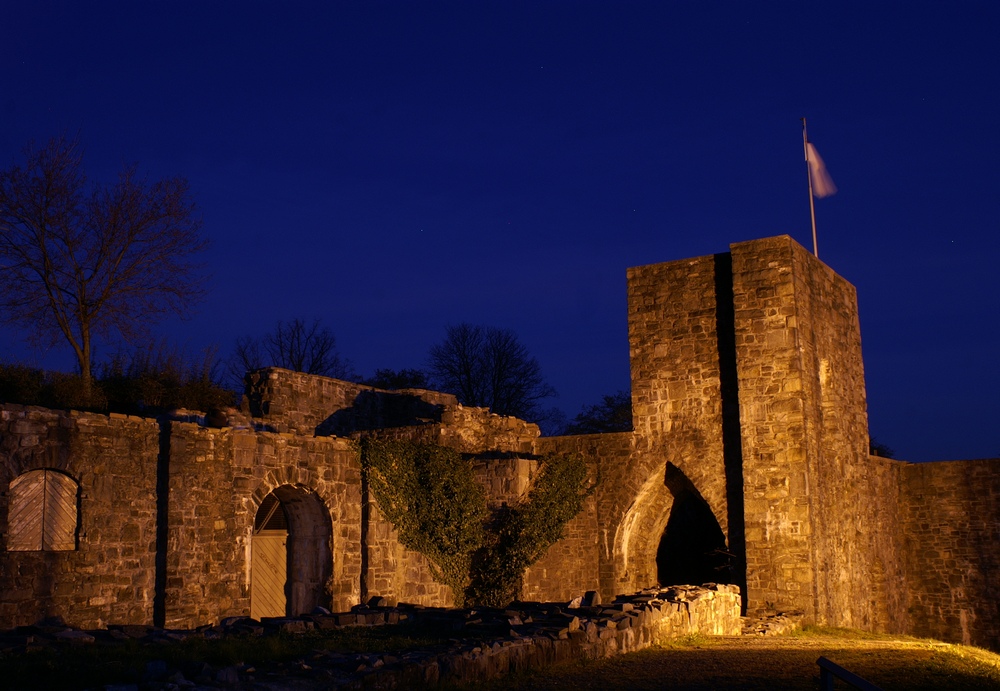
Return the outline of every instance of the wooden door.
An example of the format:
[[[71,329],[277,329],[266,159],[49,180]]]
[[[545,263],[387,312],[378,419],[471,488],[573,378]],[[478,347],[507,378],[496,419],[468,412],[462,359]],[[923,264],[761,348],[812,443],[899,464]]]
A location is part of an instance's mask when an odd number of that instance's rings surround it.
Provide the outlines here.
[[[253,535],[251,546],[251,617],[259,620],[263,617],[282,617],[286,615],[286,599],[285,588],[287,576],[287,530],[263,530]]]

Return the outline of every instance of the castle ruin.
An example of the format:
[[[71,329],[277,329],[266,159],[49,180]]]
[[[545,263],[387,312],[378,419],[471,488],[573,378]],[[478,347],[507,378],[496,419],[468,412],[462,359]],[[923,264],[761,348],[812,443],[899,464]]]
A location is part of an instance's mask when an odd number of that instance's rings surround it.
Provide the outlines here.
[[[799,610],[808,622],[924,636],[1000,649],[1000,459],[912,464],[870,455],[857,300],[852,286],[787,236],[732,244],[730,252],[628,269],[628,306],[633,432],[542,438],[534,424],[459,405],[452,395],[420,390],[383,391],[348,382],[269,368],[249,375],[243,413],[214,428],[196,414],[151,419],[0,404],[0,629],[56,615],[84,629],[122,623],[190,627],[234,615],[271,616],[307,612],[319,605],[342,611],[373,596],[427,605],[452,604],[450,589],[433,580],[425,557],[402,546],[362,481],[361,465],[349,438],[361,432],[446,445],[466,454],[492,502],[514,501],[529,489],[540,454],[578,451],[586,460],[596,488],[558,542],[524,575],[524,600],[567,600],[594,589],[606,598],[659,583],[718,581],[740,585],[748,613]]]

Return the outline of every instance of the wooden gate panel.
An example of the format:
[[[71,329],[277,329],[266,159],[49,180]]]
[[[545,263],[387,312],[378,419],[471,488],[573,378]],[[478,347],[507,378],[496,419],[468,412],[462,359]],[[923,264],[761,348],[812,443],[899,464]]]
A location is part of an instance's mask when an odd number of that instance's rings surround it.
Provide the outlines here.
[[[60,473],[47,472],[43,516],[43,533],[42,538],[43,550],[72,550],[76,549],[77,509],[77,485],[73,479]]]
[[[287,575],[287,531],[265,531],[253,535],[251,546],[251,617],[258,619],[262,617],[283,617],[286,613],[286,602],[285,587]]]
[[[44,472],[34,471],[19,476],[11,482],[8,522],[7,549],[11,551],[36,551],[42,549],[42,524],[44,500]]]
[[[35,470],[18,476],[10,485],[7,549],[11,551],[35,551],[42,550],[67,551],[76,549],[76,538],[78,513],[77,502],[78,485],[72,478],[59,472],[48,470]]]

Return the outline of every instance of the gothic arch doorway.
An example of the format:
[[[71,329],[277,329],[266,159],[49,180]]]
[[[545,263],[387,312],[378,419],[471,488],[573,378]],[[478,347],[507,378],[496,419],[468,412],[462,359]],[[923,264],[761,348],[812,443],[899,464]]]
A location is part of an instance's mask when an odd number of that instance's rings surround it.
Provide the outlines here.
[[[329,599],[323,589],[333,569],[330,548],[332,530],[329,515],[319,497],[312,491],[302,487],[283,484],[264,498],[256,514],[251,542],[251,616],[258,619],[262,617],[291,616],[310,612],[318,605],[327,605]]]
[[[707,502],[687,477],[672,465],[668,464],[665,483],[673,497],[668,519],[659,542],[656,555],[657,579],[661,585],[698,585],[709,582],[720,583],[732,583],[732,575],[730,566],[731,558],[727,548],[725,534]]]

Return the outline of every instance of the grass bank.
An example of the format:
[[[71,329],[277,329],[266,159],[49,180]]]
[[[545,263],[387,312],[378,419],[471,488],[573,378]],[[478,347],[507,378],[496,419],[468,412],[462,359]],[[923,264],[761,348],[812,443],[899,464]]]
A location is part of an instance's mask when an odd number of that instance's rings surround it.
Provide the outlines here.
[[[812,626],[788,635],[768,637],[685,637],[654,648],[606,660],[567,663],[493,683],[487,687],[493,691],[519,689],[571,689],[578,691],[618,688],[707,690],[712,689],[817,690],[819,670],[815,660],[822,655],[886,690],[1000,690],[1000,655],[981,649],[914,638]],[[850,688],[839,681],[836,688]]]

